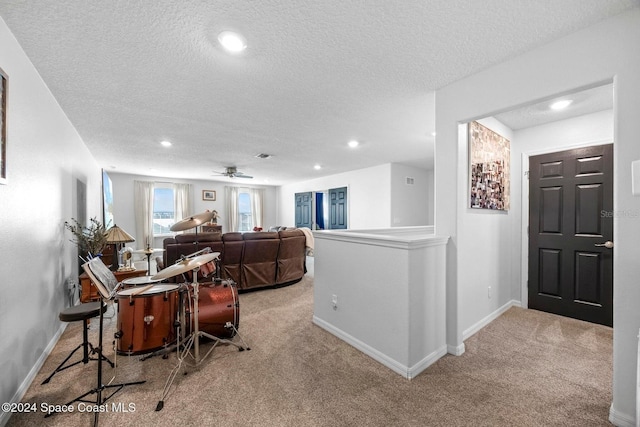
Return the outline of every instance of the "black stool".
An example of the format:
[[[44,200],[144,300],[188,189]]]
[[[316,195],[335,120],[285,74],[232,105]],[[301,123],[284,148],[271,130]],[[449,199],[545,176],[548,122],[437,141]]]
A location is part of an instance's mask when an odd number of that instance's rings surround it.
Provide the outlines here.
[[[96,302],[84,303],[74,306],[68,308],[59,313],[59,320],[66,322],[83,321],[83,342],[74,349],[67,357],[41,384],[47,384],[56,373],[81,363],[85,364],[92,360],[99,360],[99,358],[91,357],[89,355],[97,353],[92,344],[88,342],[88,320],[101,314],[100,308],[102,304],[102,314],[106,311],[107,305],[100,302]],[[83,358],[80,360],[66,366],[65,364],[79,348],[83,348]],[[106,357],[101,355],[102,359],[107,361],[113,368],[114,364]],[[88,351],[90,347],[91,352]]]

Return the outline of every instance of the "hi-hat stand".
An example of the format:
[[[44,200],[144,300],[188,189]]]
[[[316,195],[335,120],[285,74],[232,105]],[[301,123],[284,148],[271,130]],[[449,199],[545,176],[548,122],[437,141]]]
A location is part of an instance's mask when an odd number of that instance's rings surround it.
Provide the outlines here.
[[[198,306],[199,286],[197,276],[200,267],[198,264],[192,271],[193,281],[192,285],[193,289],[193,311],[194,315],[193,318],[194,330],[190,333],[182,350],[180,350],[180,345],[177,346],[177,354],[178,362],[171,372],[164,387],[161,398],[158,403],[155,410],[160,412],[164,405],[164,401],[173,382],[180,368],[193,347],[194,351],[193,357],[195,361],[194,367],[198,366],[208,357],[218,344],[229,344],[237,347],[240,351],[251,350],[240,336],[234,325],[229,322],[224,326],[227,328],[232,328],[242,342],[242,345],[229,340],[220,338],[199,330],[199,311]],[[215,342],[209,350],[201,359],[200,356],[199,341],[201,337],[205,337]]]

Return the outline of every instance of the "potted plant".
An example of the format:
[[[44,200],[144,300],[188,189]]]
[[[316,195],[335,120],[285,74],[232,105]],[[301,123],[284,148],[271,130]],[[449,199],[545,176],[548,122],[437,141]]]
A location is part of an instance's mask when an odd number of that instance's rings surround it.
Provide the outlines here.
[[[101,255],[107,244],[106,229],[104,225],[94,217],[90,219],[89,225],[84,226],[75,219],[72,218],[71,222],[65,222],[65,228],[71,232],[73,236],[72,242],[77,244],[79,256],[84,260]]]

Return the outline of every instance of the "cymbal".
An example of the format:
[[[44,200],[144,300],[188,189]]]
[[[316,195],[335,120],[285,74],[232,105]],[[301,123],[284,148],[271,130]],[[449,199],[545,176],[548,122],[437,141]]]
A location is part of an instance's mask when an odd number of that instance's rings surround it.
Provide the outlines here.
[[[212,217],[213,213],[208,211],[202,213],[191,216],[192,217],[185,218],[177,222],[172,226],[170,228],[171,231],[182,231],[191,229],[209,221]]]
[[[212,261],[220,255],[220,252],[215,252],[211,253],[205,254],[189,259],[185,259],[177,263],[162,270],[150,278],[153,280],[158,279],[165,279],[194,270],[198,267]]]
[[[134,250],[133,253],[140,254],[151,254],[157,252],[162,252],[167,251],[163,248],[148,248],[146,249]]]

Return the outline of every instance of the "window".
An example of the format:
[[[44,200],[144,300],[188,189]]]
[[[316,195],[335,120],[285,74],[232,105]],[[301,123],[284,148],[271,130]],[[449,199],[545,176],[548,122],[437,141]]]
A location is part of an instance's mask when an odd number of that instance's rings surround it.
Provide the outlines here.
[[[250,193],[240,190],[238,194],[238,202],[239,224],[238,231],[253,231],[254,223],[252,219],[251,198]]]
[[[164,235],[171,234],[170,227],[176,222],[175,211],[175,198],[174,189],[170,187],[166,187],[154,186],[153,199],[153,235]]]
[[[229,225],[230,231],[241,231],[239,232],[251,231],[256,227],[263,227],[263,205],[264,189],[243,188],[233,187],[225,187]]]

